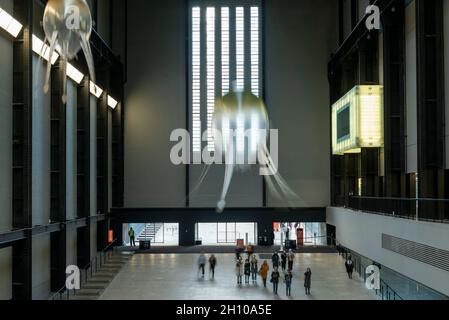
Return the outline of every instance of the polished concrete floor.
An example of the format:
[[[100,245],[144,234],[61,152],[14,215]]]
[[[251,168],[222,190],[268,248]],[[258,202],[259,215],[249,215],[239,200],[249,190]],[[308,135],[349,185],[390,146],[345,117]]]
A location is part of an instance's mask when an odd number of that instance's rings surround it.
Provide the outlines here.
[[[364,283],[355,275],[353,280],[348,279],[342,258],[335,254],[297,254],[293,271],[294,279],[292,287],[292,297],[286,297],[284,283],[279,283],[279,296],[273,296],[271,284],[267,282],[267,289],[264,289],[260,277],[256,284],[238,286],[235,279],[234,266],[235,254],[217,254],[217,264],[215,280],[210,279],[207,271],[204,279],[198,276],[196,263],[198,255],[192,254],[135,254],[104,292],[100,298],[104,300],[269,300],[273,299],[314,300],[371,300],[376,298],[373,292],[366,289]],[[312,268],[312,288],[310,297],[305,295],[303,285],[305,268]]]

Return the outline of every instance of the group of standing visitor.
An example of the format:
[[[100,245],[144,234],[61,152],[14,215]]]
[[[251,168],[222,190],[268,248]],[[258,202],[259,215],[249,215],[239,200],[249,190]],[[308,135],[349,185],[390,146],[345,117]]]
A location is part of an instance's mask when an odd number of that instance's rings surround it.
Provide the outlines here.
[[[266,288],[269,275],[273,288],[273,292],[276,296],[278,293],[279,282],[283,279],[287,296],[291,296],[291,290],[293,278],[293,273],[292,273],[295,257],[294,253],[291,249],[288,253],[282,251],[279,255],[277,251],[273,253],[271,260],[272,264],[272,270],[271,274],[269,273],[270,269],[268,262],[264,260],[259,269],[259,262],[256,255],[249,255],[247,259],[243,260],[242,256],[238,256],[235,267],[235,272],[238,286],[242,285],[244,280],[247,286],[251,282],[256,285],[259,274],[262,279],[264,288]],[[215,268],[217,264],[217,258],[212,254],[208,259],[203,251],[198,258],[198,273],[204,279],[207,262],[209,265],[209,276],[213,279],[215,275]],[[306,295],[310,295],[311,285],[311,279],[312,273],[310,268],[308,268],[304,274],[304,285]],[[279,271],[281,267],[281,272]]]
[[[292,272],[295,256],[293,251],[289,249],[289,252],[281,252],[280,256],[277,251],[271,257],[273,269],[270,276],[270,281],[273,287],[273,292],[276,296],[278,293],[279,282],[283,279],[285,286],[287,296],[291,296],[291,291],[293,276]],[[245,278],[245,284],[250,284],[250,277],[253,283],[257,283],[257,276],[260,275],[265,289],[266,287],[270,268],[266,259],[258,269],[258,261],[256,255],[253,255],[244,261],[241,257],[238,257],[236,262],[235,271],[238,285],[242,285],[243,281],[243,275]],[[306,295],[310,295],[311,281],[311,277],[312,273],[309,267],[304,275],[305,277],[304,284]],[[279,266],[281,266],[282,276],[279,270]]]

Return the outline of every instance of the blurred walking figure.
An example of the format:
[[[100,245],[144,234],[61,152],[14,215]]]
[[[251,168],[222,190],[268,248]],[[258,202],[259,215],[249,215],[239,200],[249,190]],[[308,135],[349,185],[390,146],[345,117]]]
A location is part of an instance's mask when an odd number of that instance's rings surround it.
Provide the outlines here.
[[[272,256],[272,262],[273,268],[278,268],[279,266],[279,261],[280,259],[278,254],[276,250]]]
[[[245,284],[249,284],[249,282],[251,271],[251,265],[249,259],[246,259],[245,262],[244,267],[245,283]]]
[[[351,256],[349,256],[345,263],[346,270],[348,274],[350,280],[351,278],[352,280],[352,277],[354,266]]]
[[[310,268],[307,268],[307,270],[304,275],[305,277],[304,281],[305,293],[306,295],[310,295],[311,283],[311,279],[312,273]]]
[[[135,247],[136,246],[135,243],[135,233],[133,228],[131,227],[128,232],[128,233],[130,239],[130,243],[131,247]]]
[[[253,255],[251,259],[251,271],[252,279],[253,283],[256,283],[257,279],[258,267],[258,261],[256,257],[256,255]]]
[[[288,269],[288,270],[292,270],[293,269],[293,265],[295,257],[295,255],[292,249],[290,249],[287,255]]]
[[[203,279],[204,277],[205,271],[206,257],[204,252],[202,252],[198,258],[198,274],[201,270],[202,274]]]
[[[267,280],[269,268],[268,262],[265,260],[262,265],[259,271],[260,274],[262,278],[264,286],[265,289],[266,287]]]
[[[209,272],[212,276],[212,278],[214,278],[216,262],[217,262],[215,255],[212,254],[210,258],[209,259]]]
[[[276,296],[278,293],[278,286],[279,282],[280,274],[277,267],[275,267],[271,275],[271,281],[273,285],[273,292]]]
[[[285,273],[287,260],[287,255],[283,250],[281,253],[281,265],[282,271],[284,271]]]
[[[240,285],[242,284],[243,268],[243,262],[241,258],[237,260],[235,269],[237,280],[237,284]]]
[[[291,292],[292,278],[292,273],[290,269],[285,275],[285,280],[284,280],[286,287],[286,296],[291,296]]]

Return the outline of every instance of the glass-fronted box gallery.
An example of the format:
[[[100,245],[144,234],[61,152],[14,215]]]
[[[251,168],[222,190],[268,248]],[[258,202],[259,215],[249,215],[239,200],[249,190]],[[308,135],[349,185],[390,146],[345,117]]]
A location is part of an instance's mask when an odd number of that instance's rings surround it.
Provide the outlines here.
[[[246,223],[229,222],[225,223],[195,223],[195,242],[197,245],[214,246],[234,246],[238,243],[242,243],[245,245],[263,245],[268,240],[258,236],[258,227],[257,223],[251,222]],[[323,246],[327,244],[326,231],[326,223],[278,222],[274,222],[272,236],[274,240],[274,245],[283,245],[288,241],[296,246]],[[150,241],[152,246],[179,246],[179,223],[127,223],[123,225],[123,246],[131,246],[131,239],[130,235],[134,235],[135,245],[138,247],[141,241]]]

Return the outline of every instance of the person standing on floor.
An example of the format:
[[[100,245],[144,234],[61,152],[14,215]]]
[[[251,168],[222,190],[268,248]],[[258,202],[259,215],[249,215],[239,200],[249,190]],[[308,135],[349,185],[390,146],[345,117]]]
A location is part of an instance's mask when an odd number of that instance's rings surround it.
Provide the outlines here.
[[[133,228],[131,226],[128,232],[129,237],[130,239],[130,243],[131,247],[135,247],[136,246],[135,243],[135,233]]]
[[[290,269],[285,275],[285,280],[284,280],[286,287],[286,296],[291,296],[291,292],[292,278],[292,273]]]
[[[255,254],[251,258],[251,271],[252,279],[253,283],[256,283],[257,279],[258,267],[258,261]]]
[[[310,268],[307,268],[307,270],[304,274],[305,278],[304,281],[305,293],[306,295],[310,295],[311,283],[311,279],[312,273]]]
[[[278,270],[278,267],[275,267],[271,275],[271,281],[273,285],[273,292],[276,296],[278,293],[278,286],[279,282],[280,274]]]
[[[259,271],[260,274],[262,278],[264,286],[265,289],[266,287],[267,280],[269,268],[268,262],[265,260],[262,265]]]
[[[295,255],[292,249],[290,249],[287,255],[288,266],[288,270],[293,270],[293,265],[295,257]]]
[[[204,277],[205,271],[206,257],[204,252],[202,252],[198,258],[198,274],[201,270],[202,274],[203,279]]]
[[[235,268],[236,278],[237,276],[237,284],[240,285],[242,284],[243,268],[243,262],[241,258],[237,260]]]
[[[284,250],[283,252],[282,250],[281,255],[281,267],[283,272],[285,272],[286,268],[287,259],[287,255]]]
[[[354,271],[354,266],[351,256],[349,256],[345,263],[345,267],[349,277],[349,279],[352,279],[353,269]]]
[[[216,263],[217,261],[215,255],[212,254],[210,258],[209,259],[209,265],[210,267],[209,272],[214,280],[215,270]]]
[[[279,261],[280,259],[278,254],[276,250],[272,256],[272,261],[273,269],[279,267]]]
[[[246,259],[245,262],[244,267],[245,283],[245,284],[249,284],[250,277],[251,273],[251,265],[249,259]]]

